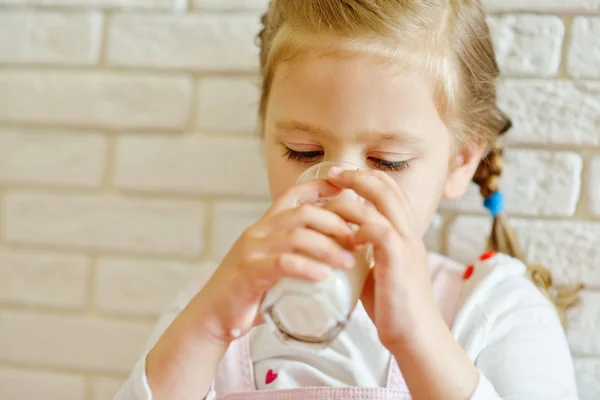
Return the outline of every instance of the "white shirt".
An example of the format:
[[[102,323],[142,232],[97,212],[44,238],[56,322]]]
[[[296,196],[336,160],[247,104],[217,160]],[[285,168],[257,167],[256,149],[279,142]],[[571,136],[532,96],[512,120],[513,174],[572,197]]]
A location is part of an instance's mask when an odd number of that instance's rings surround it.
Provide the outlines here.
[[[463,285],[457,303],[457,312],[449,322],[454,337],[480,371],[480,382],[471,399],[492,400],[578,400],[574,370],[565,334],[553,306],[527,278],[525,265],[507,256],[500,254],[490,260],[476,262],[473,276]],[[295,388],[313,386],[345,386],[380,387],[385,384],[390,356],[389,352],[378,342],[375,328],[360,305],[348,327],[325,352],[317,354],[311,349],[290,347],[276,341],[268,328],[262,327],[253,330],[250,339],[252,360],[254,368],[256,388],[261,390]],[[145,355],[138,362],[132,374],[114,400],[151,400],[152,396],[145,376]],[[180,293],[171,309],[162,316],[150,340],[149,349],[200,288],[196,285]],[[266,386],[264,379],[266,371],[283,369],[281,363],[285,363],[286,376]],[[466,268],[434,254],[429,260],[436,260],[441,269]],[[215,398],[217,394],[212,391],[207,398]],[[443,305],[445,299],[438,299],[438,304]]]

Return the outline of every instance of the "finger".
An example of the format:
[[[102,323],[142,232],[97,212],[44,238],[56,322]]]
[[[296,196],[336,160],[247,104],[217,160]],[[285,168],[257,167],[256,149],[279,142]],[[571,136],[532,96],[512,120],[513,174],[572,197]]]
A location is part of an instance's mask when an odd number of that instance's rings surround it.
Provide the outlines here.
[[[400,259],[397,253],[401,250],[399,248],[400,238],[397,232],[389,223],[385,224],[376,224],[372,223],[362,225],[350,241],[356,246],[361,246],[367,244],[373,244],[373,257],[376,268],[390,268],[394,266],[396,260]]]
[[[414,214],[412,204],[406,193],[394,179],[388,174],[382,171],[374,170],[369,170],[368,173],[376,177],[393,189],[396,194],[401,206],[405,216],[406,216],[410,224],[412,221],[411,217],[414,217]]]
[[[376,209],[369,205],[350,200],[334,200],[324,204],[323,203],[322,208],[335,214],[342,219],[348,222],[359,226],[370,223],[381,224],[385,224],[389,225],[391,223]]]
[[[402,205],[396,193],[396,189],[368,171],[353,171],[345,170],[337,175],[333,175],[328,178],[331,183],[342,188],[352,189],[376,208],[387,218],[398,231],[404,234],[410,233],[410,228],[407,218],[404,214]]]
[[[325,235],[345,240],[353,233],[352,229],[344,218],[337,214],[321,207],[305,204],[297,208],[285,211],[274,216],[266,222],[264,229],[266,235],[279,230],[288,230],[300,227],[306,227],[321,233]]]
[[[344,248],[335,240],[316,231],[305,228],[296,228],[280,234],[278,233],[277,239],[267,245],[266,250],[269,253],[282,253],[286,252],[299,253],[312,259],[338,269],[349,269],[355,266],[356,260],[353,254]]]
[[[254,268],[254,273],[260,277],[259,281],[265,276],[269,277],[270,282],[269,287],[281,278],[286,277],[303,279],[308,281],[317,282],[326,280],[332,272],[330,266],[299,254],[289,253],[282,253],[276,255],[267,257],[263,259],[258,268]]]
[[[383,171],[377,170],[367,170],[366,173],[371,175],[382,181],[386,185],[393,189],[395,194],[400,198],[405,197],[404,191],[400,187],[399,185],[390,175]]]
[[[308,203],[314,203],[323,198],[333,196],[340,192],[340,189],[325,180],[320,179],[316,180],[313,180],[294,186],[287,190],[284,194],[277,198],[267,212],[266,215],[273,215],[281,212],[285,210],[296,208],[300,205]]]

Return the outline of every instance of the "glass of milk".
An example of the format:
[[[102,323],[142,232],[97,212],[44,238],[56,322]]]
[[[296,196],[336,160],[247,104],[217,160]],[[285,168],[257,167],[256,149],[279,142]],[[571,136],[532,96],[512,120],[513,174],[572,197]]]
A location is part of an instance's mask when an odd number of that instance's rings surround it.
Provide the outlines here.
[[[351,270],[333,270],[327,281],[315,283],[295,278],[283,278],[266,294],[261,306],[261,311],[265,320],[282,341],[305,344],[314,347],[326,347],[346,326],[358,301],[372,263],[372,246],[367,246],[355,253],[357,262]],[[345,170],[359,170],[358,166],[343,162],[323,162],[308,169],[297,179],[297,184],[316,179],[326,179],[331,168],[335,166]],[[351,190],[344,189],[337,196],[319,199],[316,205],[336,199],[349,199],[363,204],[365,200]]]

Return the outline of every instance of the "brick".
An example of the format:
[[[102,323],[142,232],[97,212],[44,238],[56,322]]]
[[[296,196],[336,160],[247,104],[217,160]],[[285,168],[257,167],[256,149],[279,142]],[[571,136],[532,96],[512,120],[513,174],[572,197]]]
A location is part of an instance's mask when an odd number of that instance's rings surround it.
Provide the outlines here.
[[[133,74],[108,72],[23,70],[2,70],[0,74],[0,114],[0,122],[103,128],[114,129],[136,129],[175,130],[182,129],[187,123],[192,91],[192,80],[183,76],[167,76],[138,73]]]
[[[520,242],[530,262],[545,265],[553,271],[556,284],[564,284],[582,281],[590,288],[600,288],[600,274],[598,274],[598,264],[600,260],[600,249],[595,241],[589,239],[600,237],[600,223],[581,221],[553,221],[514,219],[510,221],[515,229]],[[486,240],[491,228],[491,219],[482,217],[460,216],[451,225],[449,235],[448,255],[460,262],[469,263],[476,259],[486,247]]]
[[[559,152],[507,149],[505,157],[506,161],[502,178],[501,186],[506,197],[506,208],[509,213],[523,215],[560,216],[572,216],[575,212],[580,194],[583,163],[581,156],[571,152]],[[472,212],[486,212],[483,206],[483,200],[476,185],[472,184],[463,199],[442,202],[442,209]],[[527,174],[522,173],[527,170]]]
[[[207,272],[212,272],[214,266],[208,264],[194,265],[172,261],[167,261],[115,258],[101,258],[98,264],[97,290],[98,302],[101,309],[105,311],[138,316],[143,315],[156,316],[165,310],[188,281],[192,280]]]
[[[111,378],[107,377],[95,377],[92,381],[92,389],[93,395],[92,400],[107,400],[114,399],[117,393],[124,382],[124,379]]]
[[[56,132],[29,132],[22,130],[0,131],[0,184],[35,184],[59,186],[96,187],[101,183],[104,172],[107,149],[106,139],[99,135],[91,134],[67,134]]]
[[[227,254],[234,243],[243,232],[247,228],[261,218],[269,207],[269,203],[247,203],[230,201],[232,202],[219,202],[214,205],[212,239],[213,237],[213,247],[212,252],[219,260]]]
[[[590,212],[598,217],[600,214],[600,155],[591,160],[589,167],[588,186],[588,207]]]
[[[572,36],[567,61],[567,69],[570,76],[577,78],[600,78],[600,42],[598,39],[600,36],[600,18],[575,17],[573,21],[572,30]]]
[[[575,1],[553,0],[504,0],[500,1],[496,0],[482,0],[488,12],[524,11],[539,12],[579,13],[591,13],[600,11],[600,0],[579,0]]]
[[[575,365],[579,395],[580,400],[597,400],[600,396],[600,358],[583,358],[575,360]]]
[[[581,81],[577,82],[563,81],[528,80],[506,80],[499,85],[498,98],[500,107],[513,119],[514,127],[506,138],[513,143],[594,146],[600,145],[600,136],[598,132],[600,128],[600,83]]]
[[[12,10],[0,10],[0,63],[17,63],[61,64],[72,65],[91,65],[98,61],[100,51],[102,24],[102,14],[95,12],[79,12],[63,13],[55,11],[48,11]]]
[[[596,334],[600,329],[600,292],[583,291],[581,295],[581,304],[568,311],[568,337],[572,351],[579,356],[600,356],[600,337]]]
[[[502,73],[507,75],[540,76],[556,76],[560,65],[562,46],[565,33],[564,24],[560,18],[553,16],[525,15],[514,15],[488,18],[488,23],[492,34],[496,56]]]
[[[259,89],[257,79],[243,78],[208,78],[201,81],[198,91],[199,95],[197,115],[198,128],[203,132],[222,133],[242,133],[256,136],[258,129]]]
[[[115,184],[120,188],[140,191],[200,195],[233,195],[268,198],[268,184],[260,140],[253,138],[194,137],[174,138],[129,136],[123,138],[118,142]]]
[[[38,6],[61,7],[67,7],[106,8],[131,8],[154,9],[168,9],[176,0],[0,0],[0,5],[25,5]]]
[[[109,196],[57,195],[45,194],[9,193],[5,198],[3,213],[3,229],[5,237],[9,242],[17,243],[45,245],[103,251],[130,253],[143,253],[151,255],[177,255],[190,257],[199,255],[203,248],[203,206],[195,202],[181,201],[128,199]]]
[[[103,319],[93,316],[71,315],[60,315],[45,313],[17,311],[0,311],[0,318],[2,322],[2,330],[0,330],[0,359],[6,361],[25,365],[76,369],[83,372],[118,373],[126,374],[130,372],[142,351],[150,332],[152,324],[132,321]]]
[[[191,0],[192,5],[197,8],[201,9],[214,10],[258,10],[262,11],[267,9],[268,0],[230,0],[226,1],[218,0]]]
[[[85,303],[87,284],[87,279],[89,272],[89,263],[87,257],[72,255],[61,255],[37,252],[20,252],[0,250],[0,301],[16,304],[22,304],[36,306],[73,309],[82,308]]]
[[[254,14],[197,14],[179,15],[119,14],[112,19],[108,29],[107,60],[112,65],[135,67],[148,67],[174,69],[222,71],[256,70],[258,65],[258,48],[255,43],[255,37],[259,30],[259,16]]]
[[[80,400],[86,398],[86,382],[84,376],[66,374],[39,372],[28,370],[23,370],[14,368],[0,367],[0,393],[3,399],[24,400],[34,399],[55,400]]]

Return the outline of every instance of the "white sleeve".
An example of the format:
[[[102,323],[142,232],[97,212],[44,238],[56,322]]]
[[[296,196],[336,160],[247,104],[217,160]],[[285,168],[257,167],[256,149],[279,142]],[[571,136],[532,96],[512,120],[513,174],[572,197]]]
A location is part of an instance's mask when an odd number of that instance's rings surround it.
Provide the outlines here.
[[[142,356],[137,362],[130,376],[120,389],[114,400],[152,400],[152,394],[147,380],[146,371],[146,358],[147,354],[164,332],[191,300],[198,292],[208,279],[208,275],[204,274],[199,278],[196,278],[181,291],[169,307],[162,313],[149,338]],[[205,400],[213,400],[215,395],[212,387]]]
[[[505,285],[502,295],[504,298],[502,307],[498,307],[484,320],[488,327],[485,345],[474,362],[480,373],[480,382],[477,389],[473,395],[472,400],[578,400],[573,363],[565,333],[553,305],[543,297],[530,282],[518,281],[512,291]]]

